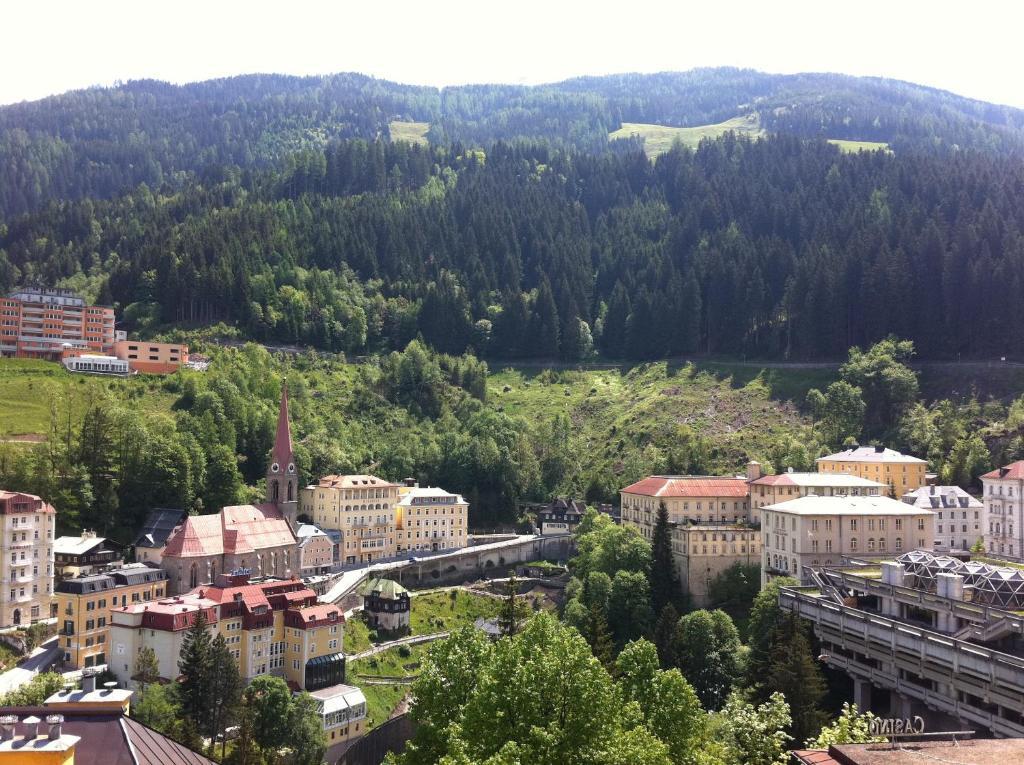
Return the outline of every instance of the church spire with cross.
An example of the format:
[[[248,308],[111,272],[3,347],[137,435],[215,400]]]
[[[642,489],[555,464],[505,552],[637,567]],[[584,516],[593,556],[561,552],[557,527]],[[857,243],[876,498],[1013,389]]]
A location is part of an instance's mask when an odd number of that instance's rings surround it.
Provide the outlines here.
[[[271,453],[266,476],[266,501],[276,507],[294,528],[296,524],[298,489],[298,475],[295,463],[290,429],[287,380],[285,379],[282,390],[274,444]]]

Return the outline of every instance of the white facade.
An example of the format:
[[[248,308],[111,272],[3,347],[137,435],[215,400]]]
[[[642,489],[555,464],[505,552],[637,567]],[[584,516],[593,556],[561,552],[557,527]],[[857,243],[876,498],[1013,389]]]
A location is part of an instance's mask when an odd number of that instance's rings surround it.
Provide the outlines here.
[[[968,551],[984,535],[985,527],[984,508],[983,503],[957,486],[941,486],[929,485],[903,495],[902,501],[913,506],[933,510],[936,514],[934,549],[937,553],[957,550]]]
[[[1024,501],[1024,461],[1019,461],[981,476],[986,525],[984,539],[986,550],[991,553],[1013,557],[1024,557],[1024,523],[1022,523],[1022,501]]]
[[[129,362],[112,356],[92,355],[83,355],[74,357],[65,358],[62,362],[66,369],[71,372],[126,376],[131,374]]]

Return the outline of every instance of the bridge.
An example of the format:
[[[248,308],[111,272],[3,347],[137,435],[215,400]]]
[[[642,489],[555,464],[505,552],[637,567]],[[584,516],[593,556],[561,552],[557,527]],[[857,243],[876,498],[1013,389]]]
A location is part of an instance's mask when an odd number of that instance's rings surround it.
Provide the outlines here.
[[[568,533],[556,535],[515,535],[507,538],[448,551],[410,555],[401,558],[347,567],[336,575],[321,600],[325,602],[338,603],[353,592],[363,581],[372,576],[388,575],[407,586],[414,586],[423,583],[465,581],[478,578],[491,570],[502,569],[515,564],[544,559],[566,560],[575,550],[575,538]]]

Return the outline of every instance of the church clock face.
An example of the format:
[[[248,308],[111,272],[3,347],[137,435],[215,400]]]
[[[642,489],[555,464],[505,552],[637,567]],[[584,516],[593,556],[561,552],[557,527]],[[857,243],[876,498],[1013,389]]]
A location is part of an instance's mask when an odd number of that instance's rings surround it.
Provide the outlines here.
[[[289,474],[293,474],[295,472],[295,468],[294,464],[290,463],[289,462],[287,469]]]
[[[274,462],[271,467],[271,471],[274,473],[278,473],[280,471],[280,467],[278,463]]]

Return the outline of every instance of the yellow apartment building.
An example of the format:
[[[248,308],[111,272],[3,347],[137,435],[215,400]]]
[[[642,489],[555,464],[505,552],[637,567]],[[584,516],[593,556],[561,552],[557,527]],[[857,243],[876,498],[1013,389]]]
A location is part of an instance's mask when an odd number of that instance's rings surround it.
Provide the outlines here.
[[[818,473],[844,473],[884,484],[887,488],[887,494],[892,498],[902,497],[906,493],[914,491],[927,483],[926,473],[927,461],[881,446],[857,446],[846,450],[816,459]]]
[[[399,498],[399,485],[371,475],[329,475],[300,491],[300,512],[320,528],[340,531],[339,558],[340,563],[370,562],[383,558],[393,557],[396,553],[396,533],[395,506]]]
[[[110,658],[109,654],[111,609],[134,604],[147,604],[165,597],[168,577],[164,571],[137,564],[103,574],[67,579],[57,585],[56,599],[60,644],[66,669],[92,667],[106,664]]]
[[[437,487],[420,487],[411,481],[399,488],[399,499],[395,506],[396,555],[405,551],[454,549],[464,547],[468,544],[468,502],[460,495],[451,493]]]

